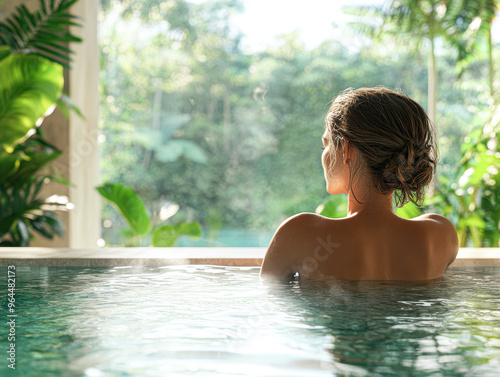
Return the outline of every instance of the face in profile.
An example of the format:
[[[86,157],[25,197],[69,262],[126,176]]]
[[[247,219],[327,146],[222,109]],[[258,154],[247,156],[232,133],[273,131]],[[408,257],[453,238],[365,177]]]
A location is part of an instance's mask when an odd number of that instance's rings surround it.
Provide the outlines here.
[[[334,148],[336,147],[329,142],[328,131],[326,131],[322,136],[323,147],[322,160],[322,165],[326,182],[326,189],[328,193],[333,195],[338,194],[347,193],[348,173],[347,164],[345,164],[342,152],[342,148]],[[337,157],[334,160],[333,156]]]

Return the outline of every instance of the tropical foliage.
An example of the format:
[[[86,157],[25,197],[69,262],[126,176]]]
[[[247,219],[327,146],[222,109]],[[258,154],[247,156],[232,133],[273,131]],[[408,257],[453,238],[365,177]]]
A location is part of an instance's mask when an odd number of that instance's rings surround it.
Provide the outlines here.
[[[400,42],[404,41],[416,51],[428,51],[428,108],[430,117],[438,127],[443,124],[436,117],[436,106],[438,102],[438,75],[435,46],[437,41],[443,41],[455,51],[455,70],[459,76],[464,74],[466,68],[477,69],[482,63],[488,70],[481,70],[479,74],[488,80],[462,80],[460,84],[462,91],[472,84],[481,88],[478,94],[483,100],[483,104],[477,106],[476,115],[470,122],[475,128],[461,140],[461,159],[453,164],[448,174],[440,174],[437,185],[433,186],[434,196],[426,201],[426,207],[436,209],[453,220],[456,226],[461,246],[472,245],[476,247],[485,246],[498,246],[500,222],[500,214],[497,210],[498,172],[500,160],[497,145],[498,136],[500,99],[496,96],[494,62],[494,47],[491,30],[492,23],[496,16],[499,5],[497,0],[440,1],[434,0],[417,1],[411,0],[393,0],[389,7],[366,7],[348,8],[349,12],[363,17],[365,22],[355,24],[359,30],[380,40],[390,35]],[[378,19],[382,27],[375,33],[373,26],[373,18]],[[424,40],[429,41],[428,47],[421,45]],[[370,20],[366,21],[367,16],[371,16]],[[446,132],[439,132],[444,136]]]
[[[498,194],[496,128],[494,110],[498,104],[493,62],[498,60],[498,49],[491,39],[491,24],[499,3],[488,1],[394,1],[389,6],[370,13],[372,33],[365,26],[360,44],[354,49],[349,39],[326,39],[312,47],[304,45],[297,33],[287,34],[254,51],[246,50],[233,19],[243,7],[243,2],[231,0],[208,1],[204,2],[108,0],[102,2],[100,47],[102,60],[100,125],[105,141],[102,145],[102,172],[104,181],[122,182],[136,191],[150,211],[161,197],[180,206],[177,218],[182,222],[199,221],[206,230],[205,245],[218,244],[218,234],[230,228],[272,232],[283,219],[300,211],[312,212],[323,202],[324,215],[339,216],[345,211],[345,198],[326,195],[320,159],[322,126],[327,104],[336,94],[348,87],[383,85],[402,89],[429,109],[435,104],[435,118],[441,157],[433,198],[429,198],[422,208],[408,207],[397,210],[401,216],[411,218],[427,210],[445,214],[456,224],[462,245],[497,245],[499,234],[500,207],[496,205]],[[116,214],[106,207],[102,217],[115,225],[103,229],[106,242],[117,243],[120,238],[111,230],[121,222]],[[266,246],[267,239],[248,245]],[[364,24],[367,17],[359,17]]]
[[[68,63],[71,59],[70,54],[73,52],[66,46],[70,42],[81,42],[81,39],[70,33],[67,28],[69,26],[80,26],[77,17],[69,13],[69,8],[79,0],[39,0],[39,10],[35,12],[30,12],[24,4],[19,5],[11,16],[4,21],[0,23],[0,45],[8,46],[13,54],[35,53],[66,68],[70,68]]]
[[[57,104],[67,113],[67,104],[71,106],[71,101],[63,93],[63,67],[69,67],[71,49],[67,49],[67,43],[81,41],[66,30],[67,25],[77,25],[67,9],[78,0],[40,1],[40,11],[30,12],[24,5],[20,5],[12,15],[0,22],[0,138],[2,145],[0,152],[0,246],[28,246],[34,231],[44,237],[51,239],[56,235],[62,236],[64,226],[54,210],[66,208],[66,203],[60,200],[47,200],[42,198],[41,192],[43,185],[51,181],[67,184],[56,172],[41,172],[48,163],[58,158],[63,153],[46,141],[40,128],[44,118],[52,112]]]
[[[200,225],[196,223],[162,224],[155,224],[160,216],[155,215],[150,221],[145,206],[141,199],[137,196],[133,190],[119,183],[107,183],[97,188],[98,192],[106,199],[113,204],[129,225],[129,227],[121,230],[127,241],[125,246],[140,246],[144,244],[144,240],[149,236],[151,244],[156,247],[169,247],[174,246],[179,237],[184,235],[201,238],[202,232]]]

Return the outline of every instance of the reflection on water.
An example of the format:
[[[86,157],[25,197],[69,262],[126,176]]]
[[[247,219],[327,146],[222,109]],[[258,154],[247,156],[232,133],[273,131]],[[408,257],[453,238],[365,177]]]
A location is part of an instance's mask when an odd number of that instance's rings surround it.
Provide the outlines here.
[[[465,375],[500,376],[500,281],[499,270],[489,268],[490,273],[453,270],[446,277],[424,282],[368,282],[336,281],[322,282],[305,279],[291,283],[287,286],[275,284],[269,292],[277,297],[287,297],[294,310],[301,312],[304,323],[320,326],[319,333],[330,336],[331,342],[329,350],[337,367],[342,364],[346,370],[357,375],[379,375],[460,376]]]
[[[86,269],[64,268],[33,268],[18,272],[16,300],[19,313],[16,344],[19,376],[182,376],[187,375],[212,376],[500,376],[500,269],[452,270],[444,278],[426,282],[354,282],[342,281],[322,282],[303,280],[287,284],[261,284],[258,277],[259,269],[205,266],[170,266],[162,268],[114,268]],[[13,375],[4,362],[0,367],[0,375]],[[4,350],[8,343],[2,332],[0,347]],[[0,281],[0,289],[6,293],[6,281]]]

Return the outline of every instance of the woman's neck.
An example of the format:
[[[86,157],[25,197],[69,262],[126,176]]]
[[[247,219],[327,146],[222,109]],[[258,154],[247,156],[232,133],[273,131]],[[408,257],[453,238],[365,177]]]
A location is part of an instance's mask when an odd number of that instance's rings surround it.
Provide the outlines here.
[[[394,214],[394,211],[392,201],[392,193],[388,195],[385,195],[378,192],[365,190],[363,193],[361,190],[355,190],[356,198],[352,192],[348,192],[348,198],[347,217],[350,217],[360,215],[374,215],[378,216],[386,214]]]

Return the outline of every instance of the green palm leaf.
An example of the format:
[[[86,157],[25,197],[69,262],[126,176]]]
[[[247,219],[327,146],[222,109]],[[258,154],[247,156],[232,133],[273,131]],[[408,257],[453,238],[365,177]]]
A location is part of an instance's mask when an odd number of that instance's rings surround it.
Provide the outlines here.
[[[26,181],[33,176],[48,163],[58,158],[63,153],[36,135],[28,139],[25,143],[17,145],[12,153],[7,153],[0,150],[0,185],[8,188],[20,182]]]
[[[396,215],[405,219],[411,219],[419,216],[422,214],[422,210],[416,205],[412,202],[410,201],[401,207],[396,209],[395,211]]]
[[[61,220],[54,212],[42,209],[47,202],[39,196],[42,187],[44,183],[44,177],[40,176],[35,178],[29,179],[23,182],[18,182],[12,186],[8,187],[0,184],[0,236],[2,239],[0,246],[29,246],[30,239],[32,238],[32,230],[46,238],[53,239],[55,234],[63,238],[64,234],[64,225]],[[58,206],[58,202],[50,204]]]
[[[150,221],[145,207],[142,201],[131,188],[118,183],[107,183],[97,188],[98,192],[106,199],[116,205],[121,213],[127,221],[136,235],[145,235],[150,229]]]
[[[61,65],[70,69],[68,62],[71,61],[70,54],[73,52],[66,46],[71,42],[81,42],[81,39],[75,36],[68,31],[68,26],[80,26],[78,17],[70,14],[67,10],[79,0],[65,0],[55,1],[51,0],[49,4],[44,0],[40,0],[40,10],[32,13],[23,5],[18,6],[10,18],[3,22],[0,22],[0,45],[9,46],[13,53],[27,52],[31,53],[35,53]]]
[[[4,59],[5,58],[10,55],[10,48],[7,46],[2,46],[4,47],[0,47],[0,61]]]
[[[45,211],[41,209],[45,202],[39,195],[44,182],[44,177],[31,178],[22,182],[18,182],[10,187],[0,185],[0,237],[15,228],[20,226],[24,228],[18,221],[25,223],[30,220],[43,216]]]
[[[154,231],[152,237],[152,242],[154,247],[172,247],[180,236],[185,235],[192,237],[199,238],[202,234],[202,230],[200,224],[196,222],[192,223],[181,223],[174,225],[166,225],[162,226]]]
[[[61,94],[64,82],[61,66],[50,62],[38,56],[30,55],[16,55],[12,54],[0,61],[0,139],[5,149],[11,150],[13,145],[22,141],[35,125],[38,119],[42,117],[57,100]]]

